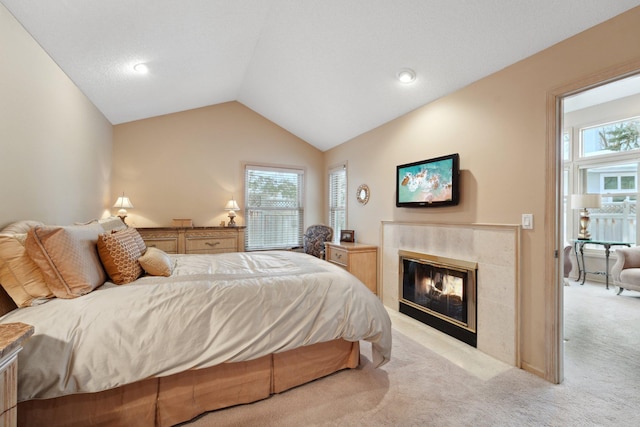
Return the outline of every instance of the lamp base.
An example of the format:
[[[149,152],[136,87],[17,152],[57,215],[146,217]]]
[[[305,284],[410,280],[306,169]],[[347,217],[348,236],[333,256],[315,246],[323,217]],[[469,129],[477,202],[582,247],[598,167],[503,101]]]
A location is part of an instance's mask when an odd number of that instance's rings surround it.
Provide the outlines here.
[[[122,221],[122,222],[126,224],[126,220],[125,220],[127,216],[128,215],[118,215],[118,216]]]
[[[580,213],[579,226],[580,224],[580,230],[578,234],[578,240],[591,240],[590,232],[588,230],[590,222],[589,213],[585,207]]]
[[[235,227],[238,225],[235,222],[235,216],[229,216],[230,219],[227,226],[230,227]]]

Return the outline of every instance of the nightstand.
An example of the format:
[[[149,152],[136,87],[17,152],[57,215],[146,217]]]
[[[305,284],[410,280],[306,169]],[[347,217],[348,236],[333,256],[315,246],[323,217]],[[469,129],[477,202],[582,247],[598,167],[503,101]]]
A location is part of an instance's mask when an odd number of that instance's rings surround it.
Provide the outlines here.
[[[17,356],[22,347],[22,343],[34,333],[33,326],[22,323],[9,323],[0,325],[0,426],[17,426]]]
[[[341,243],[325,242],[325,258],[327,261],[337,265],[345,269],[362,281],[374,294],[377,294],[377,254],[378,250],[377,246],[358,243],[340,242]]]

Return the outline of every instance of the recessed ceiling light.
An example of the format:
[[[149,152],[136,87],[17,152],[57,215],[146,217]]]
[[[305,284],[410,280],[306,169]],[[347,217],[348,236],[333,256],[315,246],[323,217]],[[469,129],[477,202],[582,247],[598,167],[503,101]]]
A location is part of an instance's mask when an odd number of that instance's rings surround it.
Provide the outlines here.
[[[149,70],[147,65],[143,63],[139,63],[135,65],[134,66],[133,68],[137,73],[144,74],[148,73]]]
[[[402,83],[409,84],[407,83],[412,83],[416,78],[416,74],[414,70],[407,68],[405,68],[398,71],[397,76],[398,80]]]

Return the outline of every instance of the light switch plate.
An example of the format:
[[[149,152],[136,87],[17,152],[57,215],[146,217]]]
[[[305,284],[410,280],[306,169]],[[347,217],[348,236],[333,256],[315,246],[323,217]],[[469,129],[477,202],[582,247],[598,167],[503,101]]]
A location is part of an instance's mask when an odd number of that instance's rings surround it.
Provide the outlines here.
[[[522,214],[522,222],[521,224],[523,229],[533,229],[533,214]]]

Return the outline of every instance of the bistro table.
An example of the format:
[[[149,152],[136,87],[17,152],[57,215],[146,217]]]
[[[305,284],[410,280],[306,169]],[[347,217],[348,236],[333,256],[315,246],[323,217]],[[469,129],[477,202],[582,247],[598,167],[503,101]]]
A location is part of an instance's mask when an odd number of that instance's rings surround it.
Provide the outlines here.
[[[606,289],[609,289],[609,264],[610,248],[613,246],[622,246],[631,247],[630,243],[614,241],[609,241],[585,239],[577,239],[572,240],[574,247],[578,269],[578,277],[576,281],[580,281],[582,277],[581,285],[583,285],[585,281],[587,273],[596,274],[600,274],[605,276]],[[605,272],[590,272],[586,271],[584,256],[584,245],[589,244],[604,246],[605,250]],[[578,257],[578,252],[579,250],[580,257]]]

